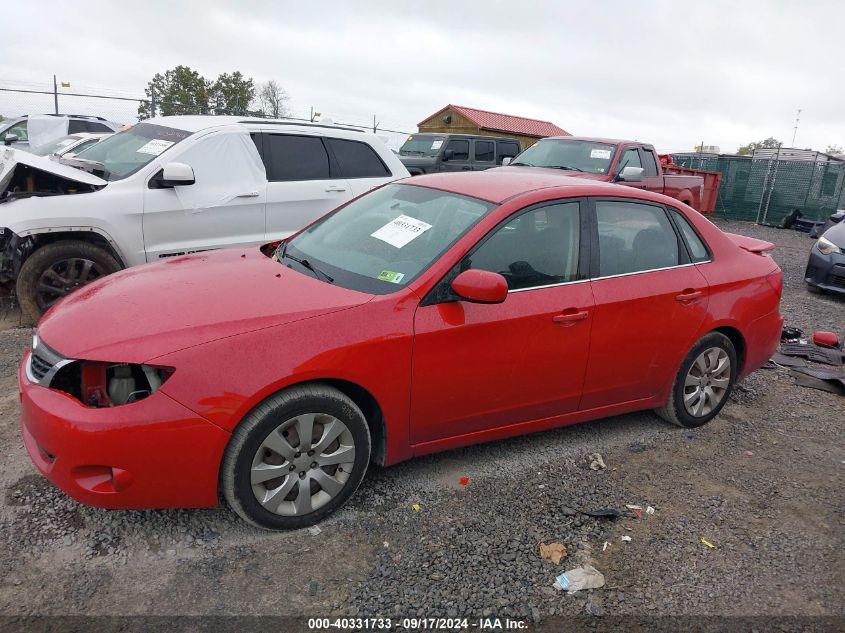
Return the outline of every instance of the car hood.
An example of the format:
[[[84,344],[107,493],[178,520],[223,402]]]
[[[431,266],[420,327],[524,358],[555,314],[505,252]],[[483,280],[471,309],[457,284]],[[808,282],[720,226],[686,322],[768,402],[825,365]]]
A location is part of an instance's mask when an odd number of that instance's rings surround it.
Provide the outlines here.
[[[95,175],[74,167],[54,161],[48,157],[35,155],[25,151],[9,147],[0,152],[0,184],[4,181],[5,177],[12,171],[17,164],[23,164],[42,171],[53,174],[68,180],[90,185],[101,186],[108,185],[107,181]]]
[[[373,296],[333,285],[288,268],[265,256],[257,246],[246,249],[230,249],[170,258],[160,262],[127,269],[92,283],[71,294],[48,311],[38,325],[38,335],[47,345],[66,357],[111,362],[146,362],[162,355],[225,337],[302,320],[345,309],[367,302]]]
[[[840,248],[845,249],[845,220],[844,220],[837,224],[836,224],[823,233],[822,237],[830,241]]]

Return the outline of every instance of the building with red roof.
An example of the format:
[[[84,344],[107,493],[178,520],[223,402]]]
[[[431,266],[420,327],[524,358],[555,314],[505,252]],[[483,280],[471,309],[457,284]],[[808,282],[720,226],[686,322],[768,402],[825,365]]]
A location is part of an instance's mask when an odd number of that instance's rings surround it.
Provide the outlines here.
[[[420,133],[439,133],[470,134],[492,136],[506,136],[518,138],[523,150],[541,138],[552,136],[571,136],[569,132],[550,122],[449,104],[418,124]]]

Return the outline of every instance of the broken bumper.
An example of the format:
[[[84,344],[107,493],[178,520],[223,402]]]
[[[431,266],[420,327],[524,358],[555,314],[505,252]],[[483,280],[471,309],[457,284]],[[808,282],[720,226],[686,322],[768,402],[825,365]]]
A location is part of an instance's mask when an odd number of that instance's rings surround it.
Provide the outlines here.
[[[118,509],[144,509],[178,507],[211,507],[218,503],[217,487],[219,464],[230,435],[159,391],[138,403],[108,408],[89,408],[67,394],[32,383],[26,376],[27,351],[18,372],[21,406],[21,424],[24,443],[34,465],[52,483],[79,502],[99,507]]]

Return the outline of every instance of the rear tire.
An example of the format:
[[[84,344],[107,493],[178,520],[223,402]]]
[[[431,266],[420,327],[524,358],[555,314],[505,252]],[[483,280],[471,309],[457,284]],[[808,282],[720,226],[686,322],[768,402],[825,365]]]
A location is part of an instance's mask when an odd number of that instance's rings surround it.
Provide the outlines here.
[[[120,270],[122,266],[112,255],[102,248],[88,242],[78,241],[58,241],[44,246],[34,252],[23,264],[17,279],[15,290],[24,319],[34,324],[51,305],[74,290],[102,277]]]
[[[270,397],[249,413],[235,430],[225,451],[220,472],[220,487],[229,506],[247,522],[264,529],[297,529],[315,524],[340,507],[351,497],[363,479],[370,459],[371,439],[366,419],[356,404],[343,393],[325,384],[314,383],[290,388]]]
[[[718,332],[710,332],[699,340],[685,357],[675,378],[667,403],[654,411],[662,418],[684,428],[695,428],[705,424],[717,416],[727,401],[735,383],[738,370],[736,350],[729,338]]]

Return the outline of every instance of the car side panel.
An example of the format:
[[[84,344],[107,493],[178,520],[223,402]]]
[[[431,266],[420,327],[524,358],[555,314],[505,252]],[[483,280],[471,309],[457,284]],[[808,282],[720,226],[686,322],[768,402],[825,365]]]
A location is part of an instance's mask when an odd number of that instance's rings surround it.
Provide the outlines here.
[[[231,432],[249,411],[267,397],[291,385],[318,380],[336,380],[350,382],[366,390],[374,397],[382,411],[387,432],[386,464],[410,458],[408,430],[409,397],[414,310],[420,299],[412,292],[405,290],[394,294],[381,296],[357,307],[283,326],[272,327],[203,344],[203,354],[196,354],[195,348],[162,356],[150,362],[157,365],[172,366],[178,369],[160,389],[178,402],[224,429]],[[215,360],[200,365],[192,360],[198,356]]]

